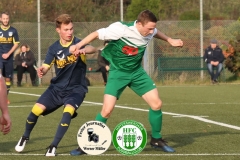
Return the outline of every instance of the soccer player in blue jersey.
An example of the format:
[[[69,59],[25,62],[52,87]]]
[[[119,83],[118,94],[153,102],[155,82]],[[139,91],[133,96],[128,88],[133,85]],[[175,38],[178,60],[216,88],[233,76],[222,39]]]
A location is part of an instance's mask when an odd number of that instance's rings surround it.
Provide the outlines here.
[[[168,146],[162,138],[161,132],[162,124],[162,113],[161,109],[162,105],[162,101],[159,97],[158,91],[154,82],[147,74],[142,67],[142,59],[149,41],[154,38],[162,39],[167,42],[172,46],[183,46],[183,43],[181,39],[172,39],[161,32],[156,28],[157,18],[151,11],[145,10],[140,13],[136,21],[131,23],[127,23],[115,22],[106,28],[102,28],[90,34],[77,44],[70,47],[70,53],[79,54],[78,49],[96,39],[105,40],[111,40],[107,46],[102,50],[102,56],[110,62],[110,68],[108,82],[105,89],[102,111],[96,116],[96,120],[106,123],[113,110],[117,100],[127,86],[133,90],[137,95],[143,98],[150,107],[148,119],[151,126],[151,138],[150,145],[155,148],[159,148],[166,152],[172,152],[176,151],[172,147]],[[71,155],[80,155],[85,153],[79,147],[78,149],[71,151]]]
[[[56,77],[53,78],[50,85],[47,89],[40,97],[37,102],[33,107],[31,112],[28,117],[26,121],[26,125],[24,133],[15,147],[16,152],[22,152],[28,140],[29,140],[30,134],[34,127],[40,115],[46,115],[54,111],[62,106],[64,106],[62,118],[58,126],[56,134],[45,155],[46,156],[56,156],[56,148],[66,132],[70,124],[72,118],[73,118],[77,115],[76,111],[79,107],[83,101],[88,90],[85,78],[86,72],[86,59],[85,54],[95,53],[97,49],[89,45],[85,45],[79,50],[80,56],[75,56],[69,52],[69,47],[82,41],[74,36],[73,35],[73,23],[71,17],[67,14],[63,14],[59,16],[55,19],[56,26],[56,30],[59,34],[60,40],[58,40],[49,47],[46,57],[42,66],[38,68],[37,72],[39,77],[42,78],[49,70],[52,65],[55,67]]]
[[[1,15],[1,24],[2,22],[0,29],[0,61],[1,65],[0,66],[2,70],[2,74],[5,78],[5,80],[7,88],[7,94],[8,94],[10,89],[11,83],[11,77],[13,73],[13,54],[16,49],[18,46],[19,42],[19,38],[17,30],[14,27],[10,26],[9,21],[10,20],[9,15],[7,12],[3,12]],[[10,101],[8,100],[7,100],[9,105]]]

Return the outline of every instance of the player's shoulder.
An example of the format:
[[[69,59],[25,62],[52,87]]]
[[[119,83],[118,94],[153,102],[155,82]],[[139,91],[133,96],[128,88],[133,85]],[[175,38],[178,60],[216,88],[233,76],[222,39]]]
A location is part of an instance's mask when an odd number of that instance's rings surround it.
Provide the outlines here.
[[[60,40],[55,41],[51,46],[50,44],[49,49],[50,51],[57,50],[60,46],[61,48]]]
[[[125,26],[129,27],[134,26],[134,21],[132,22],[124,22],[120,21],[119,23],[120,23]]]
[[[81,39],[77,37],[74,36],[72,42],[74,44],[76,44],[81,41]]]
[[[119,21],[115,22],[110,25],[111,27],[122,28],[134,26],[134,22],[126,22]]]
[[[11,26],[10,25],[9,30],[16,31],[18,30],[14,27],[12,26]]]

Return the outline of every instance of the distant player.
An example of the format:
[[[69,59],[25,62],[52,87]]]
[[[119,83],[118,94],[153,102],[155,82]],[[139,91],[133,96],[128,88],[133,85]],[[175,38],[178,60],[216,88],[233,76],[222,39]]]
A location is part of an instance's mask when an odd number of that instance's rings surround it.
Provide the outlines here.
[[[76,111],[79,107],[83,101],[88,90],[85,78],[86,72],[86,59],[85,54],[97,52],[96,48],[89,45],[83,45],[79,51],[81,55],[76,57],[73,54],[69,53],[69,47],[82,41],[74,36],[73,35],[73,23],[71,17],[67,14],[63,14],[59,16],[55,19],[56,27],[56,31],[58,32],[60,39],[51,45],[48,50],[44,63],[37,71],[40,78],[46,74],[49,70],[52,65],[55,67],[56,77],[53,78],[50,85],[47,89],[40,97],[37,102],[33,107],[31,112],[28,117],[26,121],[26,126],[25,131],[23,135],[15,147],[16,152],[22,152],[26,144],[30,137],[30,134],[34,127],[40,115],[46,115],[56,110],[62,106],[64,106],[62,118],[60,122],[54,139],[48,148],[45,156],[56,156],[56,150],[59,143],[68,129],[72,118],[73,118],[77,115]],[[47,123],[44,124],[48,125]]]
[[[161,132],[162,124],[162,110],[161,112],[162,102],[159,97],[158,91],[153,81],[144,70],[142,66],[142,58],[148,44],[152,38],[157,38],[168,42],[173,46],[183,46],[182,40],[178,39],[172,39],[156,29],[157,18],[151,11],[145,10],[140,13],[136,21],[131,23],[126,23],[116,22],[105,28],[100,29],[90,34],[77,44],[70,47],[70,52],[76,52],[75,55],[79,54],[78,49],[96,39],[105,40],[111,40],[107,46],[102,50],[102,56],[110,62],[110,68],[108,80],[105,90],[102,111],[96,116],[96,120],[106,123],[107,120],[110,116],[114,108],[116,102],[120,97],[123,91],[127,86],[132,89],[135,93],[143,98],[147,102],[150,107],[149,112],[149,121],[152,129],[151,134],[151,146],[155,148],[160,148],[166,152],[174,152],[174,149],[167,145],[166,142],[162,138]],[[85,153],[79,148],[78,149],[71,151],[71,155],[81,155]]]
[[[7,12],[3,12],[1,15],[1,19],[0,36],[0,61],[1,65],[0,66],[2,70],[2,74],[5,78],[5,80],[7,88],[7,95],[9,92],[11,84],[11,80],[14,68],[13,67],[13,59],[14,55],[13,54],[16,49],[18,46],[19,42],[19,38],[17,30],[13,27],[9,25],[9,19],[10,21],[9,15]],[[8,100],[7,100],[9,105],[10,101]]]

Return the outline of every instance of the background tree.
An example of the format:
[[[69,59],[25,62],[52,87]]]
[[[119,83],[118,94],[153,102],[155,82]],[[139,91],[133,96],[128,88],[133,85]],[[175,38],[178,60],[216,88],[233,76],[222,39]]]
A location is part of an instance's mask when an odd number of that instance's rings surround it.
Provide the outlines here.
[[[83,22],[93,22],[116,21],[120,20],[120,0],[70,0],[66,1],[62,0],[40,0],[41,4],[41,21],[54,21],[56,16],[62,13],[67,13],[72,15],[74,21]],[[130,21],[135,20],[138,13],[143,10],[148,9],[158,16],[158,20],[179,20],[181,15],[186,12],[190,11],[199,12],[199,0],[132,0],[123,0],[124,10],[124,21]],[[37,22],[37,0],[0,0],[0,11],[8,11],[10,14],[12,22]],[[239,17],[240,13],[240,0],[203,0],[203,12],[209,15],[211,20],[235,20]],[[193,18],[188,20],[194,20]]]
[[[229,42],[229,46],[226,50],[226,47],[222,46],[222,47],[224,51],[222,52],[232,52],[229,54],[231,55],[227,57],[225,61],[226,68],[231,72],[235,74],[235,76],[240,77],[240,34],[236,36],[236,40],[232,40]]]

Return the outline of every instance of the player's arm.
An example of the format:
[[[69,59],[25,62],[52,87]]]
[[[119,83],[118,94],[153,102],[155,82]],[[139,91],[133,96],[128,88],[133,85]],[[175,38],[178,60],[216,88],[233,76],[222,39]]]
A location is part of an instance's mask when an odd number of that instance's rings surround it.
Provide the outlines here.
[[[1,92],[0,101],[0,108],[2,112],[2,114],[8,114],[8,110],[7,101],[6,102],[7,98],[6,85],[3,77],[1,73],[0,72],[0,94]],[[1,69],[0,71],[1,72]]]
[[[177,47],[178,46],[183,46],[183,41],[180,39],[173,39],[167,36],[163,33],[158,30],[157,31],[156,35],[153,36],[156,38],[161,39],[168,42],[169,43],[173,46]]]
[[[41,78],[47,73],[50,68],[50,66],[46,64],[43,64],[42,66],[37,69],[37,73],[39,78]]]
[[[75,55],[75,56],[79,54],[79,49],[86,45],[87,44],[88,44],[94,40],[98,38],[98,32],[96,31],[94,32],[93,32],[86,37],[78,43],[75,45],[70,46],[69,51],[71,53]],[[89,47],[89,51],[91,50]],[[96,52],[95,50],[94,52]]]
[[[90,45],[86,45],[85,47],[81,49],[76,51],[75,53],[79,52],[77,53],[79,54],[92,54],[96,52],[98,50],[96,48]]]
[[[18,43],[15,43],[11,49],[6,53],[5,53],[1,56],[5,59],[6,59],[17,49],[18,45]]]
[[[0,108],[2,115],[0,115],[0,131],[4,133],[2,134],[6,134],[10,132],[11,126],[11,120],[9,114],[7,102],[6,99],[7,101],[7,91],[5,82],[3,76],[1,74],[1,68],[0,71],[0,95],[1,93],[0,100]]]
[[[157,33],[153,36],[156,38],[166,41],[168,41],[168,39],[172,39],[171,38],[167,36],[163,33],[161,31],[157,30]]]
[[[20,43],[15,43],[9,52],[7,54],[10,56],[13,52],[14,54],[14,52],[17,48],[19,44]]]

